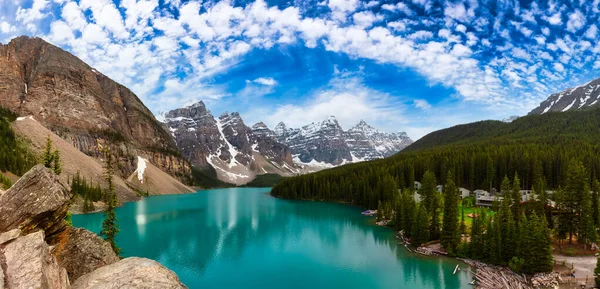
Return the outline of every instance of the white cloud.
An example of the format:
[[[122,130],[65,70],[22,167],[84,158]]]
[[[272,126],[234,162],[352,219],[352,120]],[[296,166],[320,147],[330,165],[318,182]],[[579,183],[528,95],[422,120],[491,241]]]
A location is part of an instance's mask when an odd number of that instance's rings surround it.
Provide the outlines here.
[[[0,22],[0,32],[2,32],[4,34],[8,34],[16,31],[16,27],[10,24],[5,21],[1,21],[3,22]]]
[[[367,28],[373,25],[373,23],[378,22],[383,20],[385,18],[381,15],[376,15],[370,11],[364,11],[353,14],[353,20],[356,25]]]
[[[549,23],[552,25],[561,25],[562,23],[562,16],[560,11],[556,13],[548,17],[549,16],[544,16],[543,18]]]
[[[393,12],[399,11],[407,15],[411,15],[414,13],[406,4],[399,2],[394,5],[390,4],[385,4],[381,6],[382,9]]]
[[[462,2],[456,3],[447,2],[445,7],[444,10],[444,15],[447,17],[461,21],[466,21],[467,19],[467,11],[463,3]]]
[[[24,24],[31,24],[35,21],[43,19],[47,16],[46,11],[45,11],[50,3],[50,1],[46,0],[34,0],[31,8],[24,9],[20,6],[16,12],[16,21],[20,21]],[[33,29],[34,32],[38,29]],[[31,31],[32,29],[28,29]]]
[[[426,101],[428,100],[422,99],[416,99],[413,101],[413,105],[417,108],[423,109],[424,110],[428,110],[432,108],[432,106]]]
[[[593,25],[590,25],[588,29],[587,29],[585,33],[585,37],[589,38],[590,39],[595,40],[598,32],[598,29],[596,25],[595,24],[591,24]]]
[[[558,72],[563,72],[565,70],[564,66],[560,63],[555,63],[553,64],[554,70],[556,70]]]
[[[261,77],[251,81],[251,82],[259,84],[268,86],[272,86],[277,85],[278,82],[274,79],[270,77]]]
[[[585,15],[578,9],[576,9],[569,15],[569,19],[567,23],[567,30],[574,33],[581,29],[585,24],[586,20]]]
[[[332,81],[330,87],[324,90],[318,92],[307,100],[306,102],[299,105],[283,105],[276,108],[274,112],[267,114],[265,121],[269,126],[274,127],[278,122],[283,121],[290,127],[300,127],[312,122],[318,122],[322,121],[330,115],[334,115],[343,128],[347,129],[355,125],[362,119],[371,124],[377,127],[385,129],[396,128],[401,124],[407,121],[400,116],[404,108],[401,104],[394,102],[390,96],[366,87],[357,79],[337,79]]]

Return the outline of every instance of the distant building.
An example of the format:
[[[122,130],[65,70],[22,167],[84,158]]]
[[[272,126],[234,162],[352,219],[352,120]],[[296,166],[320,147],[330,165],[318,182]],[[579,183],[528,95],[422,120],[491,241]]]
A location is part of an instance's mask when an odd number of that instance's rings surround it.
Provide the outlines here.
[[[459,191],[461,199],[463,199],[469,197],[471,195],[471,191],[465,188],[461,187],[460,186]]]
[[[414,181],[414,189],[416,190],[420,190],[421,188],[421,183],[417,181]]]
[[[476,204],[477,206],[490,207],[491,207],[494,201],[500,201],[504,198],[494,195],[493,195],[488,192],[484,190],[475,190]]]
[[[419,203],[421,200],[421,196],[416,190],[413,195],[413,198],[416,203]]]

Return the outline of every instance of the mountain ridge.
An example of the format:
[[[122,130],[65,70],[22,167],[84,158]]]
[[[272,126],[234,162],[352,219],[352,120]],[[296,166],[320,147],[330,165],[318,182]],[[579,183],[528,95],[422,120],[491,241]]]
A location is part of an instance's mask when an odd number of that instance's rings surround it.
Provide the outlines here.
[[[122,177],[126,177],[135,171],[138,156],[142,156],[148,159],[159,168],[189,183],[191,169],[188,162],[181,157],[173,140],[138,97],[127,88],[102,74],[75,56],[39,38],[32,38],[21,36],[4,45],[0,44],[0,106],[7,108],[23,116],[32,116],[46,127],[87,155],[97,158],[102,158],[102,147],[110,147],[115,159],[119,165],[117,173]]]
[[[586,83],[570,88],[564,90],[560,92],[552,94],[536,108],[532,110],[529,114],[543,114],[549,112],[562,112],[574,110],[582,110],[596,107],[600,107],[600,78],[597,78]]]
[[[259,122],[249,127],[244,122],[240,114],[236,112],[224,112],[218,118],[214,117],[203,102],[199,102],[172,110],[164,114],[164,123],[175,139],[178,146],[184,156],[191,161],[193,165],[203,168],[214,167],[221,180],[239,184],[249,181],[259,174],[276,173],[283,176],[290,176],[314,171],[354,162],[386,157],[398,152],[413,141],[403,132],[389,134],[380,131],[362,121],[348,131],[343,130],[334,116],[329,116],[323,121],[309,124],[299,128],[288,128],[282,121],[272,130],[263,122]]]

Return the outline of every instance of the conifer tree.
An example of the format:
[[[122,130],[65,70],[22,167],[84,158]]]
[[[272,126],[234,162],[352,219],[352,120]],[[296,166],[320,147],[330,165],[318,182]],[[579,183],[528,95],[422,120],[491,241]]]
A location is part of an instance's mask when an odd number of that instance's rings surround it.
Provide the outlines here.
[[[443,187],[444,209],[441,237],[441,244],[449,253],[454,254],[460,241],[460,237],[458,221],[458,216],[459,194],[458,189],[455,185],[452,176],[452,174],[449,170],[447,177],[447,184]]]
[[[423,177],[421,189],[419,190],[419,194],[421,194],[422,201],[421,201],[427,210],[427,212],[430,217],[429,237],[432,239],[438,239],[440,235],[439,207],[439,192],[437,191],[436,178],[434,173],[430,171],[426,171]]]
[[[104,237],[104,239],[110,243],[113,250],[118,256],[121,250],[116,243],[116,235],[119,233],[118,220],[116,216],[115,209],[117,205],[117,199],[115,191],[115,187],[113,181],[114,168],[113,167],[112,155],[109,149],[107,147],[104,151],[105,159],[105,177],[108,187],[106,194],[106,198],[107,208],[105,212],[105,218],[102,224],[102,228],[100,235]]]
[[[514,176],[511,194],[510,199],[511,197],[512,205],[512,214],[516,221],[518,226],[519,217],[521,213],[521,201],[522,199],[520,189],[521,191],[521,185],[519,177],[517,172],[515,172],[515,176]]]
[[[428,227],[429,229],[429,216],[426,207],[422,204],[417,204],[417,215],[414,222],[412,230],[411,238],[413,245],[418,246],[429,241],[430,237]]]
[[[460,234],[466,234],[466,227],[464,211],[464,206],[465,205],[461,206],[461,217],[460,230]]]
[[[472,223],[470,237],[471,235],[471,240],[470,244],[472,257],[475,259],[482,260],[485,255],[484,251],[485,245],[484,230],[485,216],[482,209],[479,214],[473,216],[473,220]]]
[[[54,155],[52,151],[52,141],[50,137],[50,135],[48,135],[46,139],[46,144],[44,153],[43,158],[43,162],[44,166],[48,168],[52,168],[53,167]]]
[[[60,158],[60,152],[57,150],[56,149],[53,153],[52,170],[56,173],[54,174],[60,175],[62,171],[62,164]]]
[[[598,179],[594,179],[592,183],[592,217],[595,228],[600,226],[600,183]]]
[[[401,197],[402,201],[401,214],[400,221],[402,225],[402,229],[405,232],[406,236],[411,236],[412,232],[412,226],[414,222],[417,212],[415,206],[415,202],[413,196],[413,189],[404,189]]]
[[[489,185],[489,192],[492,192],[493,187],[493,183],[495,175],[495,169],[494,164],[492,158],[488,155],[487,165],[486,170],[486,184]]]

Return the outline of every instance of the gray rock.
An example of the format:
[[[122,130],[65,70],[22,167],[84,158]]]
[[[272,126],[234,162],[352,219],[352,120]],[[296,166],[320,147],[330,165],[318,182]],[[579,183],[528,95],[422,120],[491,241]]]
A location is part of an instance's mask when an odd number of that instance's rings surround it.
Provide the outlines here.
[[[121,259],[114,253],[109,243],[104,240],[94,233],[84,229],[69,227],[61,233],[49,238],[48,242],[53,246],[52,253],[55,257],[60,265],[66,269],[70,280],[73,281],[84,275],[89,273],[103,266],[115,263]]]
[[[98,289],[107,288],[161,288],[188,288],[182,284],[176,274],[157,262],[149,259],[133,257],[124,259],[116,263],[102,267],[94,271],[79,278],[73,283],[72,288],[76,289],[91,288]]]
[[[12,230],[0,234],[0,244],[3,244],[13,240],[19,237],[21,234],[22,233],[20,229],[12,229]]]
[[[66,225],[64,219],[68,210],[68,206],[72,195],[55,174],[50,170],[41,165],[37,165],[28,172],[22,177],[4,194],[0,198],[0,232],[5,232],[14,229],[21,229],[24,235],[39,230],[43,230],[46,236],[52,235],[65,229]]]
[[[10,242],[0,245],[0,264],[4,271],[4,285],[8,289],[50,288],[54,289],[69,288],[69,282],[66,270],[59,266],[55,258],[51,255],[49,247],[44,240],[44,234],[42,230],[25,236],[20,237]]]

